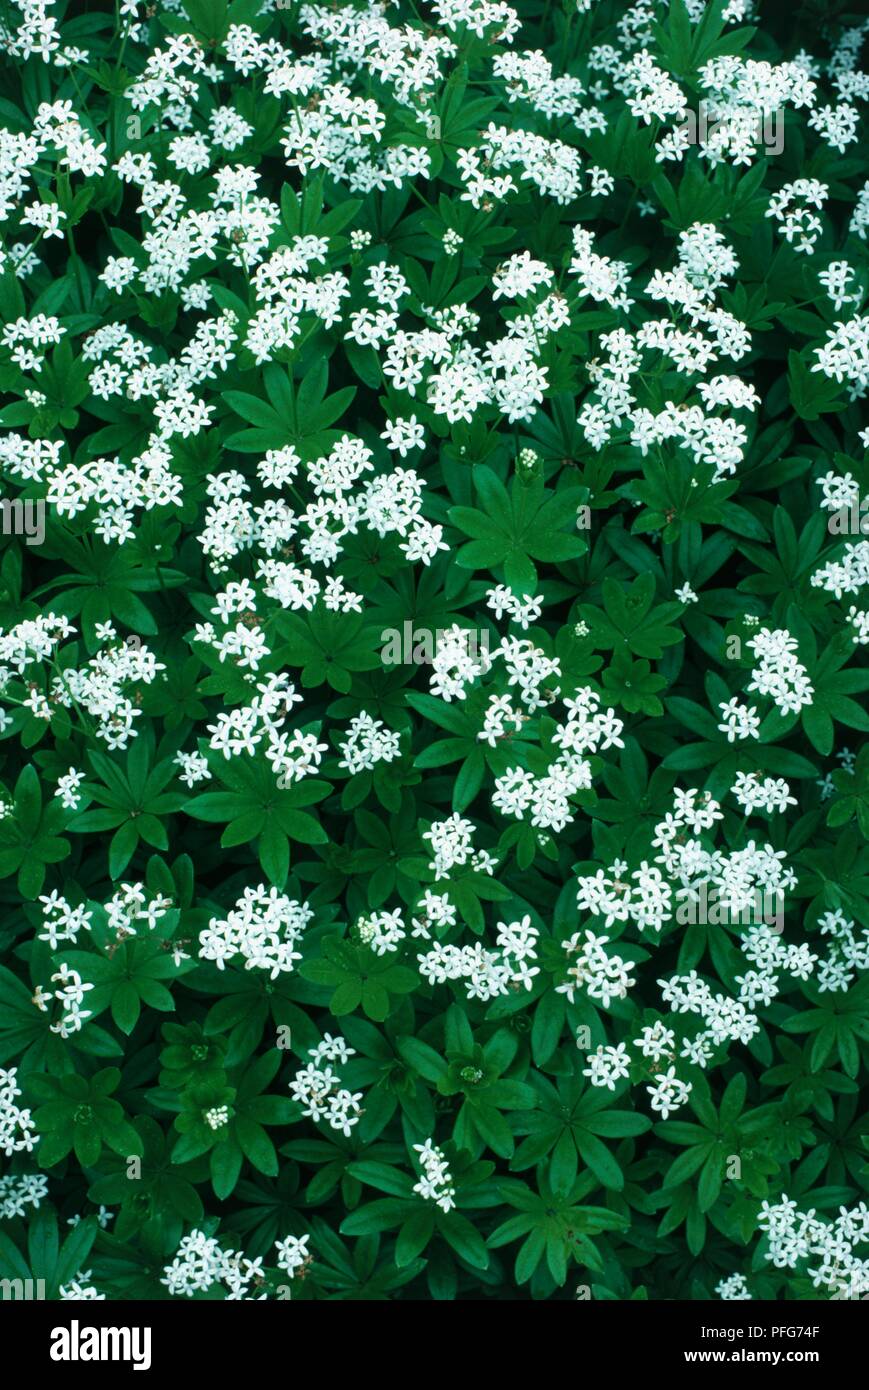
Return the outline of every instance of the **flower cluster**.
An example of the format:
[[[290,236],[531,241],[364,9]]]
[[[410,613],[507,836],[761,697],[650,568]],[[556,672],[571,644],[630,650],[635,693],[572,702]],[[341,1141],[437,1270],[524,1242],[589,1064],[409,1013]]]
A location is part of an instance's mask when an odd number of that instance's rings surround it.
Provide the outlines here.
[[[804,1264],[815,1290],[823,1289],[834,1297],[849,1299],[863,1297],[869,1290],[869,1260],[856,1254],[869,1241],[869,1211],[862,1201],[854,1210],[840,1205],[838,1216],[831,1222],[818,1218],[814,1211],[801,1212],[796,1201],[783,1194],[777,1203],[764,1201],[757,1221],[767,1240],[766,1258],[779,1268],[792,1268]]]
[[[444,1153],[429,1138],[422,1144],[414,1145],[414,1149],[419,1155],[419,1161],[424,1174],[413,1190],[426,1200],[435,1202],[443,1211],[448,1212],[455,1206],[454,1198],[455,1188],[451,1186],[452,1180]]]
[[[241,955],[246,970],[260,969],[268,971],[271,979],[277,979],[280,974],[292,971],[301,954],[297,947],[314,913],[309,907],[278,892],[274,886],[248,887],[225,918],[213,917],[199,936],[199,959],[213,961],[219,970],[225,969],[228,963]]]
[[[297,1071],[289,1084],[292,1097],[303,1106],[303,1114],[315,1121],[323,1120],[329,1127],[349,1136],[362,1117],[363,1110],[359,1103],[363,1097],[362,1092],[352,1093],[340,1083],[340,1078],[330,1064],[334,1062],[345,1064],[355,1053],[340,1036],[331,1037],[328,1033],[323,1041],[309,1051],[310,1063]]]
[[[6,1157],[21,1151],[29,1153],[33,1151],[39,1137],[35,1132],[35,1125],[29,1108],[19,1107],[16,1101],[23,1093],[17,1082],[17,1067],[0,1071],[0,1144]]]

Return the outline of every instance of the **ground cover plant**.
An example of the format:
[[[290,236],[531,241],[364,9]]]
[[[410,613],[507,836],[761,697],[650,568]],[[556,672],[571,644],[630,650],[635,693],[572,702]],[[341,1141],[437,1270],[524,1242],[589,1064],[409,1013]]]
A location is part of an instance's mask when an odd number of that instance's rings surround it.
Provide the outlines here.
[[[869,165],[864,150],[869,20],[855,4],[682,0],[336,0],[120,0],[112,6],[5,0],[0,11],[0,466],[3,520],[0,601],[0,1278],[41,1281],[47,1299],[844,1299],[868,1295],[866,1157],[859,1089],[869,1041],[868,432],[860,417],[869,381]]]

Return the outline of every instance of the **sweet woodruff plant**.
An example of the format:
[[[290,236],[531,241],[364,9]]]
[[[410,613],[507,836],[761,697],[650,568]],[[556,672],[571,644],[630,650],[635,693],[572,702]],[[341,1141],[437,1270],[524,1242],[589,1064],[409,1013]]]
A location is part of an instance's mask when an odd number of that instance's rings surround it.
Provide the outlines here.
[[[38,1280],[49,1299],[195,1299],[837,1299],[869,1296],[865,1145],[857,1096],[869,1043],[869,663],[869,431],[862,407],[869,383],[868,19],[744,0],[422,0],[158,0],[99,8],[10,0],[0,12],[0,483],[0,1278]]]

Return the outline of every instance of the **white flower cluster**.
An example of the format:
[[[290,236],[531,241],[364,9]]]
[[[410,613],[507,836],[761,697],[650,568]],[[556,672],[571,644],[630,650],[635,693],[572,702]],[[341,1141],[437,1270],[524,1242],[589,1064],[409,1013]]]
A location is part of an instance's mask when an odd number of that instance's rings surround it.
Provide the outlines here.
[[[260,884],[254,887],[248,886],[225,918],[211,917],[208,927],[199,934],[199,959],[213,961],[221,971],[237,956],[242,956],[245,970],[257,969],[268,970],[271,981],[277,979],[280,974],[292,972],[302,953],[296,949],[314,913],[308,905],[291,899],[274,887]]]
[[[699,920],[715,924],[733,918],[746,927],[740,946],[749,968],[736,978],[738,998],[715,991],[694,971],[657,981],[672,1015],[695,1015],[702,1026],[686,1035],[682,1024],[682,1046],[664,1018],[644,1028],[635,1042],[644,1057],[670,1064],[649,1089],[654,1109],[670,1112],[683,1104],[691,1089],[676,1073],[677,1056],[705,1070],[717,1049],[731,1042],[749,1043],[761,1027],[754,1009],[767,1006],[779,995],[783,975],[803,981],[816,974],[820,990],[843,989],[869,961],[869,930],[857,939],[854,926],[841,912],[824,914],[819,927],[835,937],[825,961],[804,941],[791,945],[782,940],[779,918],[786,893],[796,885],[795,875],[785,864],[785,853],[752,841],[728,853],[704,845],[703,838],[724,815],[710,794],[676,790],[674,808],[656,827],[652,845],[660,851],[653,866],[644,861],[630,874],[624,861],[578,878],[578,908],[603,919],[604,928],[629,922],[641,933],[651,928],[658,934],[670,923]],[[567,981],[557,987],[572,1001],[578,988],[606,1008],[632,988],[631,962],[608,952],[609,938],[586,929],[562,943],[572,959]],[[738,774],[735,790],[746,811],[781,809],[792,802],[786,784],[776,779],[758,779],[755,774]],[[589,1058],[585,1073],[593,1085],[613,1089],[617,1081],[629,1075],[630,1057],[624,1045],[599,1047]]]
[[[854,400],[864,397],[869,386],[869,315],[857,314],[846,322],[838,322],[833,329],[828,330],[823,346],[814,350],[818,360],[812,367],[812,372],[821,372],[827,377],[841,383],[847,383],[849,399]]]
[[[296,729],[291,732],[284,727],[294,705],[301,703],[302,699],[286,672],[269,675],[256,685],[256,693],[248,703],[237,705],[228,711],[222,710],[216,715],[216,723],[206,726],[210,736],[209,746],[227,761],[242,754],[253,754],[261,750],[281,785],[285,787],[316,773],[328,746],[318,741],[316,734]]]
[[[439,637],[431,692],[448,703],[453,699],[466,700],[470,683],[490,674],[499,682],[506,678],[506,690],[490,691],[477,738],[491,748],[513,741],[536,711],[557,701],[562,672],[558,660],[549,656],[530,639],[506,636],[490,651],[487,645],[472,655],[465,630],[456,626]],[[521,820],[528,816],[533,827],[560,831],[574,820],[570,798],[592,786],[590,756],[612,747],[623,748],[623,723],[610,708],[601,708],[601,697],[590,687],[581,687],[561,697],[567,715],[556,727],[551,741],[556,754],[542,773],[536,776],[518,761],[496,777],[492,807]],[[527,595],[520,601],[504,585],[488,591],[489,604],[499,618],[505,612],[524,628],[539,612],[540,600]],[[444,874],[437,860],[432,866],[440,878]]]
[[[467,693],[467,686],[489,671],[493,664],[487,648],[483,645],[477,652],[475,634],[458,624],[453,624],[447,629],[438,631],[432,660],[431,693],[449,703],[454,699],[465,700]]]
[[[652,846],[660,850],[654,862],[663,866],[667,876],[644,860],[629,876],[622,860],[592,875],[580,875],[577,899],[579,908],[603,917],[607,928],[615,922],[632,921],[641,933],[650,927],[658,933],[674,919],[674,907],[700,903],[705,897],[723,905],[734,917],[754,907],[760,894],[776,902],[797,883],[794,874],[784,866],[785,854],[769,845],[759,847],[754,840],[728,854],[718,849],[706,849],[700,837],[724,817],[719,805],[708,792],[675,790],[673,811],[656,825]]]
[[[756,707],[741,704],[737,697],[733,697],[729,700],[718,705],[723,719],[717,726],[719,732],[725,733],[728,743],[759,738],[760,722]]]
[[[511,104],[521,100],[547,116],[574,116],[580,107],[580,99],[584,91],[583,85],[579,79],[571,75],[554,76],[552,65],[540,50],[531,52],[498,54],[493,61],[493,70],[497,76],[504,79],[507,98]]]
[[[353,1127],[359,1123],[363,1110],[359,1103],[363,1097],[362,1092],[352,1093],[340,1084],[340,1078],[329,1063],[346,1063],[355,1054],[355,1050],[349,1047],[343,1037],[326,1034],[322,1042],[309,1051],[310,1063],[297,1071],[289,1086],[292,1095],[303,1107],[303,1115],[316,1121],[323,1121],[346,1137],[350,1136]]]
[[[437,894],[426,888],[414,909],[416,915],[411,918],[411,935],[415,938],[421,938],[427,941],[431,940],[433,930],[455,926],[457,921],[457,909],[450,901],[447,893]]]
[[[71,767],[66,774],[61,775],[58,779],[55,796],[60,799],[64,809],[73,810],[78,808],[80,801],[79,789],[85,778],[86,774]]]
[[[614,1091],[618,1081],[629,1076],[630,1068],[630,1058],[624,1043],[616,1045],[599,1045],[595,1051],[587,1055],[588,1067],[584,1069],[582,1074],[588,1077],[592,1086]]]
[[[760,778],[757,773],[747,773],[739,772],[730,792],[744,809],[747,815],[762,809],[768,814],[784,812],[788,805],[798,805],[797,799],[790,795],[790,789],[785,779],[775,778]]]
[[[735,978],[740,987],[739,998],[751,1007],[769,1004],[779,993],[779,973],[786,972],[801,980],[806,980],[813,974],[819,958],[810,949],[806,942],[788,944],[782,941],[781,935],[767,924],[760,924],[749,928],[741,945],[742,954],[757,968]]]
[[[73,1278],[66,1283],[59,1286],[58,1295],[60,1301],[104,1301],[107,1296],[99,1291],[96,1286],[89,1282],[92,1277],[92,1270],[79,1270]]]
[[[32,1152],[38,1139],[30,1110],[18,1107],[15,1099],[23,1093],[17,1083],[17,1068],[0,1069],[0,1148],[7,1158],[18,1152]]]
[[[704,1069],[711,1058],[713,1049],[734,1040],[746,1045],[758,1033],[760,1025],[756,1016],[741,1002],[714,990],[693,970],[685,974],[659,980],[662,998],[674,1014],[690,1014],[701,1018],[704,1027],[684,1045],[682,1056]]]
[[[715,302],[715,294],[737,270],[738,263],[731,247],[713,224],[696,223],[679,234],[678,267],[670,271],[656,270],[645,291],[651,300],[665,302],[672,312],[666,317],[649,317],[635,333],[622,326],[599,337],[607,359],[593,358],[587,369],[594,389],[580,410],[578,422],[590,446],[599,451],[623,430],[643,455],[671,441],[688,450],[697,465],[714,465],[716,478],[732,473],[741,462],[748,439],[746,426],[737,420],[712,413],[719,408],[754,411],[760,400],[754,388],[734,376],[720,375],[698,384],[699,401],[690,404],[680,396],[652,409],[641,403],[632,389],[632,378],[641,381],[650,369],[649,352],[662,355],[662,368],[669,367],[688,377],[702,375],[723,357],[736,362],[750,350],[750,336],[744,324]],[[577,253],[571,269],[582,276],[582,290],[616,308],[627,308],[628,267],[593,255],[589,231],[579,228],[573,232]]]
[[[60,963],[58,969],[50,978],[50,982],[59,986],[55,991],[45,991],[42,986],[37,986],[32,1001],[41,1012],[50,1012],[52,997],[60,1006],[59,1016],[56,1021],[50,1024],[50,1030],[65,1039],[80,1031],[84,1022],[91,1016],[91,1011],[81,1008],[86,993],[95,987],[93,983],[85,982],[77,971],[65,963]]]
[[[568,268],[570,274],[577,277],[577,288],[579,295],[607,305],[613,309],[628,309],[634,302],[628,295],[630,269],[626,262],[613,260],[594,251],[594,234],[586,228],[577,225],[572,229],[573,255]]]
[[[160,1282],[166,1287],[170,1295],[192,1297],[197,1293],[209,1290],[216,1284],[223,1287],[227,1301],[248,1301],[256,1297],[265,1298],[266,1294],[256,1295],[250,1291],[263,1281],[262,1257],[252,1261],[245,1258],[241,1252],[233,1249],[223,1249],[215,1236],[209,1236],[199,1229],[195,1229],[182,1238],[172,1262],[165,1266]]]
[[[814,1211],[800,1212],[795,1201],[783,1194],[778,1204],[763,1201],[757,1222],[769,1242],[765,1257],[777,1268],[794,1270],[804,1265],[814,1288],[840,1299],[862,1298],[869,1292],[869,1259],[857,1255],[857,1250],[869,1240],[869,1208],[863,1201],[854,1208],[840,1207],[838,1216],[832,1221],[824,1221]]]
[[[43,920],[42,928],[37,934],[37,939],[48,943],[51,950],[56,950],[61,943],[67,941],[75,943],[81,930],[89,930],[93,915],[82,903],[73,908],[66,899],[54,889],[50,894],[41,896],[38,901],[42,904]]]
[[[529,991],[540,968],[530,964],[536,957],[536,945],[539,933],[531,924],[530,914],[508,924],[498,922],[494,949],[487,949],[480,941],[462,947],[439,942],[429,952],[417,956],[420,972],[431,986],[462,979],[468,999],[486,1000],[509,994],[522,986]]]
[[[579,153],[574,147],[554,138],[549,138],[520,129],[514,130],[491,121],[484,131],[479,144],[457,151],[457,166],[465,187],[461,196],[476,209],[490,210],[493,204],[519,188],[516,178],[529,182],[560,205],[571,203],[582,190],[582,168]]]
[[[46,693],[33,681],[28,681],[28,696],[18,702],[37,717],[49,720],[57,707],[74,708],[97,721],[93,732],[111,749],[125,749],[136,734],[133,722],[143,714],[124,688],[132,684],[151,684],[165,668],[139,639],[102,648],[82,667],[66,666],[61,670],[56,661],[58,643],[76,633],[67,619],[48,615],[21,623],[7,632],[0,632],[0,662],[9,662],[20,675],[33,664],[47,662],[54,670]],[[97,624],[96,633],[100,641],[115,642],[117,635],[111,623]],[[0,689],[12,701],[7,670],[0,672]],[[82,777],[71,769],[76,788]]]
[[[575,933],[562,944],[569,957],[576,957],[569,965],[567,971],[568,979],[556,987],[558,992],[566,994],[570,1003],[574,1003],[574,994],[577,989],[584,989],[589,997],[600,1002],[606,1009],[612,1000],[624,998],[635,982],[630,974],[634,964],[615,953],[609,955],[605,949],[611,939],[605,935],[596,935],[589,930]]]
[[[97,508],[92,531],[107,545],[114,542],[121,546],[133,537],[138,513],[182,503],[183,481],[170,470],[172,455],[171,446],[157,435],[152,435],[146,448],[127,465],[115,457],[63,462],[57,448],[35,456],[28,442],[10,434],[4,441],[3,452],[5,466],[23,481],[39,480],[45,484],[45,499],[59,518],[74,517],[82,513],[93,503]],[[96,368],[91,375],[93,394],[107,398],[111,394],[109,372],[121,372],[113,361]],[[96,336],[82,347],[82,357],[86,360],[95,353],[102,339]],[[118,337],[117,325],[96,333]],[[120,389],[120,378],[113,375],[110,381]]]
[[[478,740],[486,743],[490,748],[494,748],[502,741],[521,731],[523,724],[531,717],[513,705],[509,694],[497,695],[491,693],[484,715],[483,725],[476,735]]]
[[[843,474],[832,469],[814,481],[822,490],[820,509],[835,513],[841,509],[848,509],[855,504],[859,506],[861,499],[861,489],[858,482],[848,470]]]
[[[373,147],[380,143],[386,117],[374,100],[355,96],[344,83],[332,83],[320,86],[319,99],[313,108],[301,109],[297,107],[286,129],[283,145],[287,165],[304,173],[318,166],[327,167],[334,178],[346,183],[352,192],[366,192],[389,185],[400,186],[405,179],[417,175],[428,175],[432,158],[426,148],[405,144],[388,146],[381,155]]]
[[[347,729],[346,736],[340,740],[339,745],[342,757],[338,765],[353,774],[363,771],[372,771],[378,763],[390,763],[400,756],[400,738],[398,733],[386,729],[383,723],[363,711],[352,719]]]
[[[772,144],[774,153],[786,107],[811,107],[815,99],[816,85],[805,65],[797,60],[776,64],[748,59],[733,54],[715,57],[699,69],[698,77],[704,94],[701,98],[701,120],[697,121],[693,112],[684,112],[681,123],[657,141],[657,160],[682,160],[691,145],[696,144],[699,156],[713,168],[726,161],[735,167],[752,164],[763,155],[763,145]]]
[[[26,1174],[16,1175],[8,1174],[0,1177],[0,1219],[8,1219],[19,1216],[25,1216],[29,1206],[37,1211],[48,1192],[48,1177],[44,1174]]]
[[[7,631],[0,630],[0,663],[11,665],[18,674],[23,673],[28,666],[53,657],[57,644],[74,634],[75,630],[66,617],[50,613],[23,621]],[[2,683],[5,687],[9,673],[5,670]]]
[[[492,609],[496,618],[500,619],[504,613],[524,631],[529,627],[530,623],[538,619],[542,610],[543,598],[525,593],[521,597],[506,585],[500,584],[486,591],[487,606]]]
[[[828,186],[815,179],[800,178],[791,183],[786,183],[771,197],[766,215],[775,219],[780,233],[796,252],[812,255],[823,229],[823,225],[818,214],[829,196]]]
[[[832,302],[834,310],[838,313],[843,307],[850,305],[858,305],[862,302],[865,291],[857,278],[857,273],[847,260],[831,261],[826,270],[819,271],[818,278]]]
[[[645,1087],[650,1097],[650,1106],[653,1111],[660,1114],[662,1120],[666,1120],[670,1113],[682,1107],[688,1100],[693,1089],[692,1083],[683,1081],[675,1073],[675,1067],[671,1066],[666,1072],[654,1075],[654,1086]]]
[[[826,957],[820,960],[817,973],[818,992],[846,992],[859,973],[869,970],[869,927],[863,926],[858,930],[853,920],[845,916],[841,908],[825,911],[818,919],[818,925],[821,935],[832,937]]]
[[[380,956],[397,951],[401,942],[406,938],[406,932],[400,908],[391,912],[383,911],[373,913],[361,918],[357,921],[355,929],[362,942],[370,947],[376,955]]]
[[[752,679],[747,689],[772,698],[781,714],[796,713],[811,703],[814,691],[806,669],[795,655],[798,649],[798,641],[785,629],[771,629],[763,627],[748,643],[758,663],[752,669]]]
[[[522,819],[529,813],[532,827],[561,831],[575,819],[568,798],[592,787],[590,756],[611,747],[624,747],[621,737],[624,726],[612,709],[601,709],[600,696],[589,687],[576,689],[572,696],[561,696],[568,716],[557,725],[552,736],[552,744],[561,751],[542,776],[535,776],[523,767],[509,767],[503,775],[496,777],[492,805],[503,813]]]
[[[310,1237],[306,1235],[301,1237],[288,1236],[282,1241],[275,1242],[275,1248],[278,1253],[277,1266],[282,1270],[292,1279],[312,1261],[312,1256],[307,1247]]]
[[[108,924],[119,940],[131,935],[152,932],[173,907],[172,899],[150,891],[142,883],[122,883],[105,905]]]
[[[854,629],[852,637],[853,643],[857,645],[869,645],[869,611],[859,611],[853,605],[849,610],[847,617]]]
[[[433,1141],[430,1137],[422,1144],[413,1145],[414,1150],[419,1154],[419,1161],[423,1170],[422,1176],[414,1186],[413,1191],[429,1201],[434,1201],[444,1212],[448,1212],[455,1207],[455,1189],[452,1185],[452,1178],[444,1153],[434,1145]]]
[[[467,867],[473,871],[492,876],[497,860],[485,850],[475,850],[473,846],[474,827],[472,822],[462,817],[456,812],[443,821],[432,823],[429,830],[423,833],[422,839],[430,841],[433,858],[429,866],[438,881],[449,877],[454,869]]]
[[[113,931],[115,941],[119,943],[130,937],[153,931],[173,907],[172,899],[149,891],[143,884],[129,882],[120,884],[104,908],[108,928]],[[51,951],[55,951],[66,942],[77,943],[81,930],[91,933],[94,914],[94,905],[79,904],[74,907],[55,889],[39,897],[44,919],[36,938],[47,943]],[[61,980],[62,988],[53,996],[65,1004],[65,1026],[76,1032],[81,1020],[89,1016],[79,1010],[82,992],[94,987],[83,983],[67,966],[60,966],[64,974],[52,978]],[[33,1000],[43,1010],[47,1009],[51,995],[38,987]],[[190,957],[177,945],[171,950],[175,965]]]
[[[65,330],[54,316],[40,314],[29,320],[23,317],[4,325],[2,339],[3,346],[11,350],[12,361],[24,371],[41,372],[44,356],[50,347],[59,343]]]
[[[433,693],[448,701],[452,697],[464,699],[467,693],[463,686],[492,670],[496,660],[503,661],[508,687],[517,687],[518,698],[530,713],[551,702],[554,693],[545,687],[552,677],[560,677],[560,666],[557,659],[549,657],[530,639],[505,636],[491,652],[484,646],[478,660],[470,659],[461,672],[456,673],[448,695],[435,683],[442,678],[433,678],[432,685]],[[467,652],[467,637],[458,638],[456,634],[465,630],[453,629],[453,640],[460,640]]]
[[[257,551],[255,574],[265,594],[290,610],[312,610],[319,598],[330,611],[359,611],[360,596],[345,589],[339,577],[319,579],[307,567],[286,557],[296,550],[304,561],[329,568],[341,557],[346,539],[364,527],[379,538],[394,534],[408,560],[429,564],[439,550],[446,550],[442,526],[428,522],[422,515],[424,481],[414,469],[397,467],[366,479],[362,475],[374,472],[373,453],[361,440],[344,433],[329,453],[307,463],[293,490],[293,500],[299,499],[298,509],[284,496],[257,504],[250,496],[253,489],[242,473],[235,470],[209,475],[206,489],[209,499],[198,541],[215,575],[225,572],[231,560],[245,551]],[[260,484],[267,488],[287,489],[303,466],[292,445],[277,450],[268,450],[257,469]],[[309,495],[307,503],[301,493],[303,484]],[[388,375],[389,357],[383,366]]]
[[[615,86],[627,95],[627,108],[647,126],[656,118],[660,120],[683,112],[686,106],[686,99],[675,81],[657,65],[648,50],[644,48],[632,57],[622,73],[617,77]]]
[[[715,1291],[723,1301],[743,1301],[750,1300],[754,1297],[748,1289],[744,1275],[735,1273],[723,1279],[715,1286]]]
[[[846,542],[842,554],[814,570],[811,577],[812,585],[826,590],[839,599],[846,593],[857,594],[864,588],[869,587],[869,541]],[[855,628],[855,641],[862,643],[865,639],[866,615],[854,606],[849,611],[848,618]]]

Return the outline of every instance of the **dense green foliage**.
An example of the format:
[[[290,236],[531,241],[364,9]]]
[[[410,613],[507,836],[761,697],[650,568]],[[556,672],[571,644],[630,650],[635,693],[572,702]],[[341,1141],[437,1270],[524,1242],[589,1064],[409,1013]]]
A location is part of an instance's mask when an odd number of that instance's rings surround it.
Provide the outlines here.
[[[866,1160],[858,1092],[869,1043],[869,721],[869,544],[860,528],[869,471],[860,407],[869,383],[869,162],[858,139],[869,82],[858,66],[866,21],[834,4],[793,6],[556,0],[310,4],[206,0],[101,8],[17,0],[1,10],[0,474],[4,491],[0,608],[0,1278],[44,1278],[51,1298],[573,1299],[843,1298],[867,1292]],[[744,141],[739,115],[780,120],[772,139]],[[709,100],[711,129],[682,141],[675,129]]]

